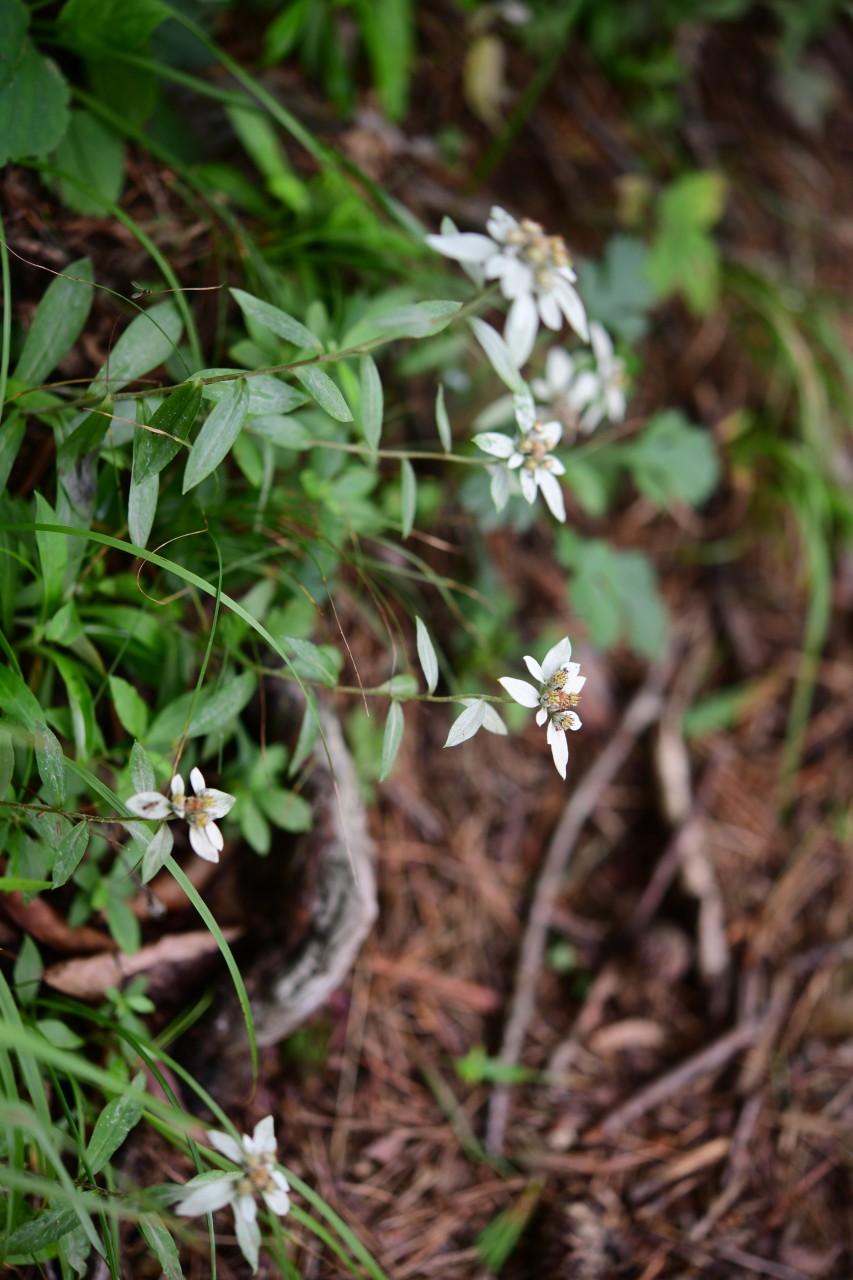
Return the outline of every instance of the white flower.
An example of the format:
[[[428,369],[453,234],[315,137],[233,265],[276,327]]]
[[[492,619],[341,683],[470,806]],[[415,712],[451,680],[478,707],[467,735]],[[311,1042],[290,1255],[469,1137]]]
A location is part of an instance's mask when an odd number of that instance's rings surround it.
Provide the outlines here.
[[[566,515],[562,489],[556,477],[565,474],[565,467],[552,453],[562,435],[562,425],[556,421],[542,423],[537,418],[532,396],[527,392],[513,397],[518,430],[514,439],[500,432],[486,432],[476,435],[473,439],[478,448],[502,461],[503,467],[492,469],[492,496],[499,511],[509,496],[508,472],[517,471],[522,492],[529,504],[535,501],[537,491],[541,491],[548,507],[557,520],[564,522]]]
[[[590,339],[596,363],[594,375],[599,385],[597,393],[591,394],[580,422],[581,430],[587,433],[591,431],[605,418],[617,423],[624,418],[626,407],[626,396],[625,392],[627,381],[624,361],[615,355],[612,340],[604,328],[597,321],[590,324]]]
[[[526,681],[508,677],[500,678],[499,682],[515,701],[526,707],[537,708],[536,722],[540,726],[547,722],[547,741],[551,748],[555,765],[560,776],[565,779],[569,753],[565,730],[577,731],[581,726],[581,720],[573,709],[578,704],[580,691],[585,683],[585,678],[579,675],[579,664],[571,661],[571,643],[566,636],[548,651],[541,665],[528,655],[523,658],[529,671],[539,683],[538,689]]]
[[[203,1174],[187,1184],[176,1212],[183,1216],[211,1213],[230,1204],[233,1208],[238,1244],[253,1270],[257,1272],[260,1234],[257,1224],[256,1194],[260,1194],[269,1210],[282,1217],[290,1210],[289,1187],[283,1174],[275,1167],[277,1158],[273,1116],[267,1116],[256,1125],[252,1138],[245,1134],[239,1142],[227,1134],[219,1131],[209,1131],[208,1136],[215,1149],[241,1167],[239,1171],[211,1178]]]
[[[576,360],[563,348],[551,348],[546,358],[545,377],[531,380],[532,393],[568,428],[588,434],[606,418],[613,422],[622,421],[626,408],[626,377],[624,361],[615,355],[612,341],[604,328],[597,322],[591,322],[589,328],[594,360],[592,365]]]
[[[552,330],[560,330],[564,317],[584,341],[589,340],[585,309],[574,287],[576,277],[566,245],[560,237],[546,235],[541,225],[529,219],[518,221],[501,208],[494,206],[487,224],[489,235],[456,232],[426,237],[427,243],[439,252],[460,262],[481,265],[485,278],[499,280],[502,295],[512,302],[503,334],[518,365],[524,364],[532,351],[540,321]]]
[[[176,774],[170,782],[170,798],[158,792],[141,792],[124,802],[127,808],[139,817],[159,821],[168,821],[178,818],[188,822],[191,847],[201,858],[218,863],[224,840],[215,820],[226,815],[235,802],[235,796],[206,786],[203,776],[198,768],[194,768],[189,776],[194,796],[186,796],[182,777]]]

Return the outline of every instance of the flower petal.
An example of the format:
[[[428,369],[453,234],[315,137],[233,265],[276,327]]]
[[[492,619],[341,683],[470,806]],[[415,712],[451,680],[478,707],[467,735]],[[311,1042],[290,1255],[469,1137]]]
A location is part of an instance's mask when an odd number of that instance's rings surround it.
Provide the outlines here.
[[[568,745],[565,732],[561,730],[553,730],[550,742],[554,763],[560,776],[565,780],[569,755]],[[549,730],[553,728],[553,722],[549,722]]]
[[[548,718],[547,710],[543,707],[540,708],[536,715],[536,724],[540,727],[545,724],[545,723]]]
[[[166,820],[175,816],[172,802],[160,793],[156,792],[144,792],[136,794],[124,802],[130,812],[142,818],[160,821]]]
[[[612,358],[614,350],[612,340],[601,324],[595,320],[589,323],[589,338],[594,353],[598,361],[608,361]]]
[[[559,304],[570,325],[584,341],[588,341],[588,333],[586,312],[578,294],[566,278],[561,275],[554,288],[554,293]]]
[[[270,1176],[275,1184],[274,1188],[263,1191],[263,1198],[269,1210],[279,1216],[285,1216],[290,1210],[289,1188],[285,1178],[278,1170],[272,1170]]]
[[[220,1131],[210,1130],[207,1134],[207,1138],[213,1147],[236,1164],[243,1164],[245,1152],[240,1143],[230,1135]]]
[[[537,484],[534,472],[525,467],[519,471],[519,479],[521,486],[522,492],[527,502],[532,504],[535,500],[537,491]]]
[[[538,301],[539,313],[543,323],[549,328],[556,331],[562,327],[563,316],[555,294],[551,289],[539,294]]]
[[[236,1184],[241,1174],[229,1174],[218,1178],[206,1180],[194,1186],[192,1182],[188,1184],[189,1191],[176,1206],[175,1212],[182,1216],[192,1216],[214,1212],[228,1204],[235,1198]]]
[[[194,792],[197,796],[205,790],[205,783],[204,778],[199,768],[194,767],[190,774],[190,781]]]
[[[426,242],[429,246],[445,256],[461,262],[484,262],[494,254],[497,247],[492,239],[481,234],[473,233],[458,233],[446,235],[427,235]]]
[[[170,781],[170,793],[173,799],[177,802],[181,801],[185,796],[185,788],[181,775],[175,774]]]
[[[236,1234],[238,1244],[244,1257],[252,1269],[253,1274],[257,1272],[259,1251],[261,1239],[260,1232],[256,1219],[257,1215],[257,1205],[252,1195],[241,1195],[234,1201],[234,1213]]]
[[[547,386],[552,397],[565,392],[571,384],[575,369],[574,361],[565,349],[558,347],[552,347],[547,354],[545,367]]]
[[[192,822],[189,826],[189,836],[191,846],[196,854],[207,861],[215,863],[219,862],[219,855],[224,843],[222,836],[215,824],[211,822],[204,825]]]
[[[510,677],[501,677],[498,681],[515,701],[526,707],[531,708],[539,706],[539,691],[525,681]]]
[[[258,1122],[254,1129],[252,1137],[244,1136],[243,1143],[246,1153],[259,1155],[268,1154],[277,1155],[277,1149],[274,1131],[274,1117],[269,1115]]]
[[[489,233],[497,242],[504,243],[508,233],[518,228],[518,221],[499,206],[493,206],[486,224]]]
[[[500,432],[483,432],[473,437],[473,443],[483,451],[495,457],[506,459],[512,455],[515,449],[515,441],[510,437]]]
[[[537,438],[541,440],[547,447],[549,451],[554,449],[562,437],[563,431],[563,426],[559,421],[554,420],[543,423],[539,423],[536,429]]]
[[[533,298],[528,294],[517,297],[510,308],[504,331],[504,338],[516,363],[519,367],[527,361],[533,348],[539,325],[539,315]]]
[[[570,662],[572,649],[569,637],[564,637],[548,651],[542,663],[543,679],[547,681],[561,668]]]
[[[228,793],[212,788],[204,788],[200,794],[205,806],[204,811],[209,818],[216,819],[223,817],[230,811],[236,801],[236,797]]]
[[[494,466],[486,468],[490,474],[490,494],[497,512],[502,511],[510,497],[510,474],[505,466]]]
[[[499,277],[503,296],[508,299],[515,299],[532,293],[534,285],[534,277],[531,268],[517,258],[503,256],[486,265],[486,277]]]
[[[555,519],[564,523],[566,519],[566,513],[563,492],[559,482],[554,474],[541,466],[536,473],[536,480],[548,507]]]
[[[529,655],[525,655],[523,659],[530,673],[540,684],[544,683],[546,678],[539,663]]]

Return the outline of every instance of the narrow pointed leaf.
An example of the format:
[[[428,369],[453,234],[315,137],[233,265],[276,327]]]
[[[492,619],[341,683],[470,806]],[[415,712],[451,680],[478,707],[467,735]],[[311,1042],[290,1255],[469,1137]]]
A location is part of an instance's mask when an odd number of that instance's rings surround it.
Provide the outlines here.
[[[134,319],[116,343],[102,369],[89,387],[89,394],[114,393],[128,383],[150,372],[161,364],[173,353],[180,338],[183,326],[180,316],[171,301],[154,306]]]
[[[526,388],[518,368],[504,339],[493,327],[476,317],[472,317],[469,321],[472,330],[497,375],[511,391],[521,394]]]
[[[55,278],[43,295],[28,332],[13,375],[16,380],[33,385],[41,383],[73,346],[82,331],[94,298],[92,261],[87,257],[69,264],[62,276]]]
[[[139,1122],[143,1112],[143,1105],[135,1095],[120,1095],[108,1103],[97,1117],[86,1153],[86,1164],[93,1174],[100,1172],[123,1143],[128,1135]],[[144,1086],[144,1078],[141,1072],[134,1078],[133,1085],[137,1091]]]
[[[202,400],[202,384],[193,379],[179,387],[157,409],[146,426],[138,429],[134,443],[133,479],[140,484],[158,474],[177,454],[186,440],[196,419]]]
[[[377,449],[381,436],[383,421],[383,389],[381,379],[375,361],[368,355],[362,355],[359,364],[360,390],[359,421],[365,440],[372,451]]]
[[[143,857],[142,868],[142,883],[148,883],[161,870],[172,851],[173,845],[173,838],[171,829],[164,821],[154,834]]]
[[[399,702],[392,701],[389,710],[384,730],[379,781],[384,781],[390,774],[393,768],[403,736],[404,726],[404,718],[402,708]]]
[[[269,331],[302,349],[322,350],[322,343],[319,338],[297,320],[284,311],[237,288],[232,288],[230,292],[242,310],[244,315],[252,319]]]
[[[241,380],[231,386],[229,392],[217,401],[197,436],[185,470],[182,491],[186,493],[207,477],[227,455],[246,419],[249,400],[249,392],[246,380]]]
[[[69,880],[76,870],[86,851],[89,839],[89,825],[85,822],[80,822],[69,830],[63,837],[57,850],[52,873],[52,884],[54,888],[58,888]]]
[[[446,741],[444,745],[445,748],[457,746],[476,734],[484,722],[486,704],[481,700],[476,700],[459,715],[451,727]]]
[[[408,459],[404,458],[401,463],[401,530],[404,541],[412,531],[416,514],[417,496],[417,484],[416,475],[411,463]]]
[[[437,657],[428,630],[420,617],[415,617],[417,650],[429,694],[433,693],[438,683],[439,671]]]
[[[445,452],[450,452],[452,448],[452,434],[450,421],[446,410],[444,385],[440,382],[437,390],[435,410],[437,430],[441,444]]]
[[[343,422],[353,421],[353,416],[339,389],[329,376],[319,369],[311,366],[294,369],[295,376],[319,405],[335,420]]]

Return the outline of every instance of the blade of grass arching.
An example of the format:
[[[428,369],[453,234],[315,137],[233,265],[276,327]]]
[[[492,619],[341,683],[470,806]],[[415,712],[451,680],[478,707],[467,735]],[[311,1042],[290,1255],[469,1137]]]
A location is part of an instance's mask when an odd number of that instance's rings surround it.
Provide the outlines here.
[[[488,178],[503,158],[507,150],[532,114],[537,104],[549,85],[563,55],[571,32],[584,5],[584,0],[570,0],[562,6],[558,30],[553,33],[549,48],[498,136],[492,141],[476,166],[468,185],[468,189],[476,189]]]
[[[175,294],[174,301],[183,322],[190,348],[190,359],[194,369],[203,367],[200,339],[193,315],[179,281],[168,261],[154,242],[132,217],[118,205],[107,199],[95,188],[83,182],[74,174],[44,163],[40,163],[36,166],[39,172],[59,178],[73,186],[101,205],[106,213],[126,227],[149,255]],[[188,376],[192,370],[187,369]]]
[[[796,773],[800,766],[819,664],[829,628],[832,600],[832,556],[830,538],[829,504],[826,491],[820,477],[810,465],[810,457],[806,454],[803,466],[798,468],[797,485],[790,492],[790,502],[799,527],[806,559],[808,583],[808,601],[799,667],[789,712],[781,764],[781,801],[783,809],[789,803]]]
[[[0,1055],[0,1096],[11,1102],[19,1099],[14,1069],[10,1054],[3,1051]],[[22,1168],[24,1161],[24,1147],[23,1136],[16,1127],[5,1124],[5,1148],[7,1162],[14,1168]],[[3,1241],[0,1245],[0,1259],[6,1255],[6,1243],[15,1223],[19,1220],[23,1196],[16,1189],[6,1199],[6,1208]]]
[[[241,1008],[247,1029],[252,1066],[253,1084],[257,1083],[259,1067],[255,1028],[248,994],[241,973],[231,950],[217,922],[199,894],[180,866],[170,856],[166,861],[165,865],[193,905],[217,943],[230,973]]]
[[[282,1166],[288,1181],[295,1191],[329,1224],[351,1254],[359,1261],[373,1280],[387,1280],[387,1277],[358,1238],[339,1215],[322,1199],[316,1191],[286,1168]],[[319,1235],[315,1228],[319,1225],[309,1215],[297,1210],[296,1219]]]
[[[5,238],[5,228],[0,215],[0,269],[2,269],[2,292],[3,304],[2,337],[0,341],[0,421],[3,415],[2,411],[5,403],[10,355],[12,314],[11,307],[11,288],[8,253]]]

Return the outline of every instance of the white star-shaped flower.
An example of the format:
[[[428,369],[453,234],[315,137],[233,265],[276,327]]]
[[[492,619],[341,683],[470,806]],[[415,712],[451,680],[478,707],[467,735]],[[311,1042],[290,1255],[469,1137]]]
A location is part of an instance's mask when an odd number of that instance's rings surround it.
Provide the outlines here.
[[[510,677],[500,678],[499,682],[515,701],[526,707],[537,708],[536,722],[540,727],[547,722],[547,741],[551,748],[554,763],[560,776],[565,779],[569,754],[566,731],[577,731],[581,726],[581,721],[574,708],[578,704],[580,691],[585,683],[585,678],[579,675],[579,664],[571,661],[571,643],[566,636],[549,650],[541,664],[528,655],[523,658],[529,671],[538,682],[538,689],[526,681]]]
[[[565,522],[566,514],[563,493],[557,478],[565,473],[565,467],[552,453],[562,437],[562,426],[558,421],[540,422],[537,418],[532,396],[527,392],[513,397],[518,430],[515,439],[500,432],[486,432],[476,435],[473,439],[478,448],[502,461],[503,467],[492,469],[492,496],[499,511],[509,496],[508,472],[517,472],[522,494],[531,505],[535,500],[537,491],[541,491],[548,507],[557,520]]]
[[[168,821],[178,818],[188,822],[190,843],[197,855],[210,862],[218,862],[224,841],[215,820],[227,814],[235,802],[235,796],[207,786],[201,771],[195,767],[191,772],[190,779],[194,794],[190,797],[186,795],[182,777],[176,774],[171,780],[169,798],[158,792],[143,792],[133,796],[125,802],[127,808],[141,818],[159,821]]]
[[[487,224],[488,235],[455,232],[426,236],[427,243],[439,252],[460,262],[480,266],[485,279],[498,279],[503,296],[512,302],[503,334],[517,364],[524,364],[532,351],[540,322],[552,330],[560,330],[564,318],[584,341],[588,341],[588,326],[584,306],[574,286],[576,277],[566,245],[560,237],[547,235],[540,224],[526,218],[518,221],[500,207],[494,206]]]
[[[218,1151],[239,1166],[239,1171],[211,1178],[203,1174],[187,1183],[176,1211],[181,1216],[192,1216],[214,1212],[230,1204],[233,1209],[238,1243],[253,1272],[257,1271],[260,1242],[260,1231],[257,1224],[257,1208],[256,1195],[260,1195],[269,1211],[283,1217],[290,1209],[289,1187],[285,1177],[276,1167],[277,1157],[273,1116],[267,1116],[256,1125],[252,1136],[244,1135],[239,1142],[224,1132],[210,1131],[207,1136]]]

